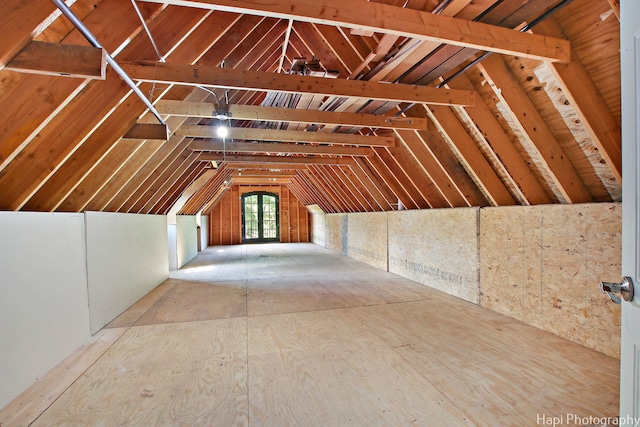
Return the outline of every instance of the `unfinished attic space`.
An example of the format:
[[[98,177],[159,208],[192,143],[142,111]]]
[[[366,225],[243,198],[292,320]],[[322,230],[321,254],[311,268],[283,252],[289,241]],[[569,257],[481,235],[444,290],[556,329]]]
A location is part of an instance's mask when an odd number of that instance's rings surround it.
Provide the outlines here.
[[[638,246],[637,211],[638,80],[640,2],[611,0],[1,0],[0,5],[0,426],[409,426],[639,425],[640,347],[640,297],[633,298]]]

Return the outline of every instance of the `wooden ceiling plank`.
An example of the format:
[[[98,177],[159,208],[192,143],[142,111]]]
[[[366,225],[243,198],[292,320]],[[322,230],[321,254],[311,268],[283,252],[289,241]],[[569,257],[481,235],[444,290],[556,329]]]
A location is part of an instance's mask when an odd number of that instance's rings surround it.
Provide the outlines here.
[[[320,184],[336,200],[341,207],[341,212],[358,212],[358,208],[356,203],[346,195],[345,190],[342,186],[336,186],[329,178],[328,173],[324,170],[328,167],[324,165],[312,165],[309,170],[310,173],[314,174]]]
[[[416,117],[401,117],[354,113],[288,108],[280,108],[251,105],[230,104],[227,109],[233,120],[252,120],[335,125],[336,126],[346,126],[388,129],[411,129],[422,130],[426,129],[427,119]],[[172,115],[207,118],[215,117],[216,105],[212,103],[202,103],[173,100],[159,100],[156,104],[157,110],[164,115]]]
[[[150,213],[153,209],[162,199],[170,189],[192,166],[198,164],[197,160],[198,154],[192,152],[184,151],[174,160],[158,178],[152,186],[148,188],[145,197],[141,198],[133,207],[129,212],[134,212],[146,214]]]
[[[101,162],[105,155],[113,149],[118,150],[118,137],[124,134],[135,122],[137,117],[145,111],[145,107],[131,93],[127,96],[133,101],[120,103],[116,109],[101,123],[99,127],[91,132],[78,148],[40,188],[30,199],[24,207],[49,210],[55,209],[69,194],[77,184]],[[192,14],[182,15],[169,14],[163,17],[159,16],[160,21],[151,26],[158,25],[166,28],[165,21],[170,19],[176,25],[182,25],[186,27],[200,21],[201,16]],[[196,35],[190,45],[193,50],[189,53],[185,53],[185,49],[178,49],[172,54],[193,56],[198,46],[208,47],[209,40],[204,41]],[[141,85],[141,90],[148,91],[155,89],[154,96],[163,96],[167,87],[163,85]],[[191,90],[185,87],[173,87],[170,92],[171,96],[182,98],[188,95]],[[172,117],[167,122],[170,128],[178,127],[184,122],[186,118]],[[160,125],[155,124],[156,119],[148,114],[140,120],[155,127]],[[75,195],[86,202],[89,194]],[[91,187],[90,182],[85,182],[83,186],[86,191]],[[233,21],[216,20],[223,26]],[[95,182],[95,187],[99,189],[104,181]],[[159,37],[158,42],[167,43],[172,42]],[[207,36],[211,37],[211,31],[207,31]],[[182,33],[175,33],[175,37]]]
[[[318,30],[312,23],[297,21],[294,24],[296,32],[313,53],[313,57],[320,59],[321,64],[326,70],[330,70],[338,73],[343,79],[350,74],[349,68],[338,54],[335,49]],[[312,58],[306,58],[309,60]]]
[[[356,194],[361,203],[365,205],[365,211],[377,211],[382,210],[382,207],[377,204],[377,202],[367,189],[353,173],[351,168],[337,168],[331,167],[333,172],[337,177],[339,181],[344,182],[351,188],[352,193]]]
[[[409,179],[427,202],[431,208],[446,208],[451,206],[442,193],[440,189],[426,172],[422,168],[405,147],[401,146],[386,149],[394,158],[400,167],[405,173]]]
[[[93,209],[86,209],[90,201],[111,182],[112,178],[116,176],[124,168],[130,168],[133,160],[138,156],[145,156],[145,152],[152,150],[157,150],[163,141],[149,141],[133,140],[131,141],[119,141],[117,150],[111,150],[100,162],[96,162],[95,166],[88,174],[78,181],[73,189],[67,193],[63,199],[55,205],[54,210],[60,212],[60,211],[71,212],[80,212],[84,210],[101,210],[92,205]],[[24,207],[29,210],[29,203]]]
[[[0,100],[0,135],[0,171],[4,170],[34,139],[41,138],[40,132],[89,84],[90,80],[68,79],[42,75],[30,74],[24,76],[19,82],[8,90]],[[93,29],[94,35],[101,40],[108,51],[112,51],[124,43],[140,30],[141,24],[136,15],[131,13],[131,5],[124,2],[103,2],[84,18],[84,22]],[[78,30],[74,30],[61,40],[67,44],[82,44],[87,42]],[[49,151],[49,146],[37,152],[36,156],[43,158],[42,153]],[[40,0],[25,3],[40,4]],[[17,19],[17,23],[23,21],[25,17]],[[8,5],[12,2],[2,2],[2,5]],[[51,1],[47,7],[55,7]]]
[[[370,162],[366,162],[364,158],[354,158],[355,166],[351,168],[359,177],[361,181],[365,178],[371,181],[375,188],[382,196],[388,205],[388,209],[393,209],[394,205],[397,207],[398,198],[391,187],[387,183],[380,174],[380,172],[372,166]]]
[[[148,212],[150,214],[162,215],[166,214],[165,210],[170,210],[173,204],[175,204],[180,197],[181,193],[199,177],[207,167],[205,164],[197,163],[194,167],[187,169],[180,177],[175,180],[173,184]]]
[[[330,207],[329,212],[347,212],[348,210],[338,202],[335,198],[324,186],[319,180],[317,176],[312,171],[308,169],[309,170],[301,171],[301,175],[306,178],[305,183],[316,192],[318,198],[323,201]]]
[[[356,159],[356,164],[345,173],[353,175],[352,180],[357,179],[366,189],[376,202],[382,211],[391,210],[390,199],[384,195],[380,188],[383,185],[377,180],[377,176],[367,174],[362,168],[358,161]]]
[[[187,157],[191,152],[186,149],[192,140],[186,138],[179,143],[172,146],[173,149],[167,154],[163,161],[156,165],[151,173],[145,180],[131,197],[120,207],[119,212],[137,213],[154,194],[156,190],[162,186],[164,182],[168,177],[172,168],[178,167]]]
[[[288,74],[279,74],[248,70],[235,70],[203,66],[173,63],[160,63],[144,61],[129,62],[123,61],[120,66],[134,79],[141,81],[173,84],[220,87],[231,89],[246,89],[292,93],[310,93],[328,96],[340,96],[408,102],[465,106],[476,105],[476,92],[445,90],[432,87],[397,84],[389,84],[359,80],[355,81]]]
[[[283,164],[287,165],[294,164],[302,165],[321,164],[333,164],[347,166],[353,165],[353,158],[310,157],[278,156],[256,155],[226,155],[223,153],[199,153],[199,161],[222,161],[232,163],[257,163],[270,164],[270,163],[282,165]]]
[[[399,162],[391,153],[388,149],[379,148],[375,150],[379,158],[390,171],[395,179],[399,184],[411,198],[418,209],[425,209],[431,207],[429,201],[422,193],[415,183],[411,179],[409,175],[411,172],[406,171]]]
[[[201,165],[194,168],[192,174],[184,180],[182,186],[176,186],[173,198],[168,198],[164,205],[157,209],[157,213],[161,215],[167,215],[173,210],[175,205],[179,202],[183,194],[195,183],[205,175],[211,169],[205,165]],[[197,211],[193,216],[198,213]]]
[[[416,209],[420,207],[411,197],[394,174],[382,160],[378,156],[370,158],[363,158],[368,166],[376,171],[377,174],[385,184],[394,194],[394,201],[392,204],[399,202],[407,209]]]
[[[155,203],[152,208],[146,212],[150,214],[165,214],[165,209],[169,210],[174,203],[179,199],[181,194],[188,186],[192,184],[197,177],[203,172],[207,165],[198,162],[190,164],[182,170],[182,173],[173,180],[173,184],[167,188],[162,196]]]
[[[312,201],[307,194],[303,191],[302,191],[297,182],[289,182],[291,183],[287,184],[287,188],[301,203],[302,204],[306,206],[306,205],[313,204]]]
[[[84,197],[84,200],[78,200],[77,211],[87,210],[96,211],[112,211],[116,209],[107,209],[108,205],[120,194],[139,172],[160,149],[165,143],[158,141],[146,141],[126,162],[111,164],[110,156],[98,164],[82,183],[75,187],[69,196],[76,200]],[[67,203],[66,199],[60,205],[60,209],[65,210]],[[91,190],[81,191],[84,185],[91,186]],[[118,164],[123,167],[117,168]]]
[[[575,109],[581,120],[587,127],[600,153],[610,168],[618,183],[622,183],[622,175],[621,130],[620,123],[613,115],[608,107],[606,102],[596,87],[592,79],[582,64],[578,56],[572,51],[571,61],[567,64],[547,63],[571,104]],[[555,19],[550,17],[535,27],[535,32],[547,35],[560,35],[564,37],[564,33]]]
[[[2,28],[3,35],[0,39],[0,70],[23,48],[32,40],[34,30],[54,12],[58,8],[49,0],[32,0],[17,2],[3,1],[0,5],[0,28]]]
[[[228,129],[227,140],[243,140],[316,143],[353,145],[364,146],[393,146],[395,143],[395,137],[384,137],[344,134],[295,131],[248,128],[240,128],[232,127]],[[217,138],[215,126],[183,125],[174,131],[175,135],[202,138]]]
[[[123,104],[119,102],[132,93],[130,87],[110,68],[105,81],[91,81],[83,91],[82,96],[78,96],[43,129],[4,170],[4,174],[0,179],[0,188],[6,188],[7,204],[13,209],[20,208],[84,143],[91,134]],[[170,12],[165,9],[165,13],[159,15],[154,25],[163,25],[167,30],[175,27],[176,31],[166,31],[166,36],[158,38],[158,42],[177,43],[183,33],[202,20],[203,14],[187,9]],[[145,35],[140,33],[126,47],[121,55],[125,57],[138,57],[149,53],[150,47]],[[114,145],[120,135],[114,135],[101,142],[108,146]],[[145,110],[141,101],[136,97],[131,101],[139,105],[139,115]],[[24,173],[25,169],[29,171],[28,177]]]
[[[106,50],[90,46],[43,42],[33,40],[6,64],[5,69],[18,72],[78,78],[105,80],[106,74]]]
[[[350,212],[357,212],[358,210],[352,200],[345,195],[344,188],[336,186],[329,178],[324,165],[311,165],[309,168],[309,173],[313,174],[320,185],[322,185],[325,190],[330,196],[334,198],[341,208]]]
[[[322,173],[325,180],[330,184],[332,189],[339,193],[342,197],[352,208],[356,212],[366,211],[366,207],[347,184],[347,182],[338,179],[330,166],[317,167]]]
[[[306,175],[301,173],[296,183],[300,188],[308,194],[311,200],[309,205],[316,204],[320,206],[325,213],[337,212],[337,209],[332,206],[328,200],[324,196],[319,194],[317,189],[313,183],[309,179]]]
[[[304,145],[288,143],[254,143],[232,142],[198,140],[189,145],[189,150],[196,151],[227,152],[269,153],[292,154],[299,154],[351,156],[370,156],[374,155],[372,149],[367,147],[349,147],[318,145]]]
[[[530,143],[536,149],[566,200],[574,203],[591,202],[593,198],[586,187],[552,132],[526,93],[500,56],[490,55],[477,65],[485,78],[489,81],[496,95],[510,111],[513,117],[522,128],[523,134],[527,135]]]
[[[208,204],[215,198],[216,194],[223,188],[228,188],[227,184],[232,171],[232,170],[223,165],[217,169],[215,175],[197,192],[189,199],[183,208],[179,213],[193,215],[203,211]]]
[[[532,205],[553,203],[551,199],[535,176],[530,166],[526,162],[487,105],[479,101],[475,107],[463,109],[476,127],[503,166],[526,201]],[[473,88],[473,84],[465,74],[461,74],[449,83],[452,87],[469,89]]]
[[[440,190],[448,202],[452,207],[464,207],[469,206],[468,202],[462,195],[452,179],[433,156],[431,152],[427,149],[422,140],[415,131],[397,131],[400,142],[416,160],[421,167],[425,170]]]
[[[263,15],[300,21],[354,28],[453,45],[537,59],[567,62],[569,58],[569,43],[565,40],[537,36],[487,24],[434,14],[427,12],[360,0],[353,0],[346,2],[339,0],[324,0],[320,2],[313,0],[280,0],[267,3],[250,3],[240,0],[144,0],[194,7],[200,7],[231,12]]]
[[[469,135],[467,131],[453,111],[449,108],[442,108],[434,106],[433,108],[429,108],[429,112],[437,126],[443,133],[453,149],[467,166],[469,174],[473,176],[478,184],[482,187],[494,206],[506,206],[518,204],[513,196],[497,174],[480,149],[476,141]]]

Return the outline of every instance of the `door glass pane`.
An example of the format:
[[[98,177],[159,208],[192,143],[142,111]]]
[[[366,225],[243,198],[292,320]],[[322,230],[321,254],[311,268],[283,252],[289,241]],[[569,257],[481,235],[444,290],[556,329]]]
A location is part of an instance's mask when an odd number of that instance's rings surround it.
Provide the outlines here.
[[[255,239],[259,238],[258,217],[258,195],[252,195],[244,198],[244,206],[245,228],[245,239]]]
[[[266,239],[273,238],[277,237],[276,205],[276,197],[268,195],[263,195],[262,206],[263,204],[263,237]]]

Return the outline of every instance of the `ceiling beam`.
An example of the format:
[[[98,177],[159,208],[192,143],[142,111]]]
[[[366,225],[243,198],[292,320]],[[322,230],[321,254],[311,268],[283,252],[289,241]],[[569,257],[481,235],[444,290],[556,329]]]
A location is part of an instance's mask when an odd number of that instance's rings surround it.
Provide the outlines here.
[[[423,118],[387,116],[379,115],[302,109],[269,107],[261,106],[232,104],[228,106],[228,110],[233,120],[253,120],[298,123],[323,124],[339,126],[367,127],[371,128],[425,130],[427,126],[427,120]],[[216,103],[203,103],[172,100],[159,100],[156,104],[156,108],[161,114],[192,117],[211,118],[215,116],[216,108]]]
[[[476,101],[476,93],[472,92],[402,84],[392,84],[359,80],[349,80],[287,74],[280,74],[249,70],[239,70],[197,65],[160,63],[148,61],[136,61],[134,62],[122,62],[121,66],[132,79],[140,81],[184,85],[220,87],[230,89],[286,92],[287,93],[308,93],[329,96],[339,96],[402,102],[435,104],[440,105],[473,106]]]
[[[274,0],[267,2],[249,2],[242,0],[146,0],[146,1],[192,7],[196,7],[236,13],[257,15],[351,28],[435,42],[541,60],[568,62],[570,53],[568,41],[521,32],[507,28],[406,8],[362,0],[351,0],[347,2],[340,0]]]
[[[79,78],[104,80],[106,76],[106,49],[89,46],[64,44],[36,41],[32,41],[14,57],[4,68],[8,70],[24,73],[38,74]]]
[[[251,162],[237,162],[232,163],[223,163],[223,166],[226,166],[231,169],[239,169],[246,170],[244,169],[275,171],[294,170],[298,170],[307,169],[307,165],[303,164],[282,163],[270,162],[261,163]]]
[[[375,155],[370,147],[351,147],[307,145],[303,145],[288,143],[254,143],[211,141],[201,141],[194,141],[188,148],[194,151],[231,152],[273,153],[288,154],[334,155],[347,156],[370,156]]]
[[[227,139],[291,142],[299,142],[354,145],[363,146],[373,146],[390,147],[395,145],[395,136],[385,137],[357,135],[351,134],[310,132],[283,130],[277,130],[250,128],[232,128],[228,128],[229,131]],[[217,138],[214,126],[187,125],[183,125],[175,131],[175,135],[202,138]]]
[[[309,157],[278,156],[256,155],[226,155],[222,153],[201,153],[198,158],[199,161],[222,161],[232,163],[256,163],[267,164],[271,163],[288,165],[289,164],[305,165],[320,164],[330,164],[348,166],[355,164],[352,158]]]

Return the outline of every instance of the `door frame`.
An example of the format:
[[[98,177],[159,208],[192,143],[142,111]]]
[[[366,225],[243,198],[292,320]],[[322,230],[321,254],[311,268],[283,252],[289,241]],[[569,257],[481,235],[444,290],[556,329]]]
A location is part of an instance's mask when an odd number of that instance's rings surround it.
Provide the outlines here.
[[[241,215],[242,223],[241,227],[242,239],[242,244],[259,243],[271,243],[280,242],[280,196],[276,193],[265,191],[252,191],[241,195]],[[258,217],[259,237],[255,239],[246,239],[245,198],[255,195],[258,196]],[[264,238],[263,217],[263,197],[266,196],[275,197],[276,229],[276,236],[273,238]]]

